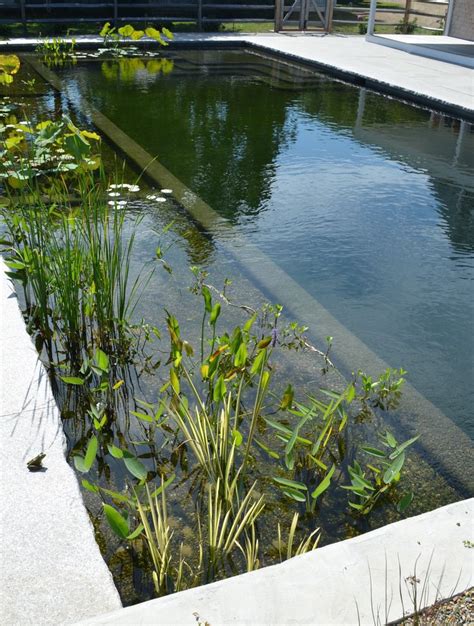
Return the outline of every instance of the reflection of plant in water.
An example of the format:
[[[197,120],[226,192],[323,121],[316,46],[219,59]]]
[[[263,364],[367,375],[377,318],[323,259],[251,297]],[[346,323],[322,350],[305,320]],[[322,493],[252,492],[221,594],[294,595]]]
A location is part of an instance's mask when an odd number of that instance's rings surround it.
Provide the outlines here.
[[[133,80],[139,72],[146,72],[151,75],[159,75],[157,74],[167,75],[172,72],[174,64],[172,59],[165,58],[153,59],[131,58],[124,57],[110,61],[104,61],[101,65],[103,76],[109,80],[119,80],[129,81]]]
[[[70,41],[58,37],[48,40],[43,40],[36,46],[35,50],[42,58],[43,62],[50,66],[63,65],[67,63],[75,63],[76,61],[75,53],[76,41],[74,38]]]
[[[19,71],[20,67],[20,58],[16,55],[8,55],[0,54],[0,85],[10,85],[14,80],[14,75]]]

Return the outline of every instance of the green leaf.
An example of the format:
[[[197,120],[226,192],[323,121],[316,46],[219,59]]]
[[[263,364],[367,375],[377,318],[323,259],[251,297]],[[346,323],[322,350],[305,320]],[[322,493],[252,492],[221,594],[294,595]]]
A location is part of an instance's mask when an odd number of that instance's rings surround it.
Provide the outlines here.
[[[74,458],[74,463],[77,470],[82,473],[87,473],[87,469],[84,462],[84,457],[80,455],[74,455],[73,460]]]
[[[245,342],[242,342],[239,347],[235,355],[234,360],[234,366],[238,368],[243,367],[245,364],[247,360],[248,355],[247,348]]]
[[[220,314],[221,308],[221,307],[220,303],[216,303],[212,309],[210,315],[209,325],[214,326]]]
[[[280,458],[278,454],[274,451],[272,450],[262,442],[254,438],[254,442],[271,457],[275,459],[279,459]]]
[[[93,493],[97,493],[99,492],[99,488],[95,485],[91,483],[87,480],[83,478],[81,482],[83,487],[87,490]]]
[[[282,488],[282,492],[288,497],[296,501],[300,502],[304,502],[306,501],[306,497],[299,491],[298,490],[289,488],[290,487],[284,487],[286,488]]]
[[[95,362],[98,368],[104,372],[108,372],[109,368],[109,359],[107,355],[99,348],[95,351],[94,358]]]
[[[170,368],[170,382],[173,389],[176,394],[179,395],[180,391],[180,383],[179,378],[174,368]]]
[[[335,464],[333,464],[331,468],[319,484],[311,494],[311,496],[315,501],[325,491],[329,488],[332,476],[335,470]]]
[[[251,374],[255,374],[255,373],[259,372],[265,363],[266,357],[266,350],[264,349],[259,352],[255,358],[251,368]]]
[[[135,411],[130,411],[130,413],[138,418],[143,421],[150,422],[155,422],[154,417],[144,413]]]
[[[61,380],[67,384],[78,385],[83,385],[85,381],[83,379],[76,377],[67,377],[60,376]]]
[[[385,458],[385,456],[386,456],[384,452],[372,447],[368,446],[363,446],[361,449],[366,452],[366,453],[376,457]]]
[[[143,524],[139,524],[139,526],[130,534],[126,537],[128,540],[132,540],[136,538],[143,532],[144,528]]]
[[[86,469],[86,471],[89,471],[95,459],[98,447],[98,440],[96,436],[93,436],[89,441],[84,459],[84,466]]]
[[[296,481],[279,477],[273,477],[273,480],[279,484],[285,487],[290,487],[288,488],[293,489],[307,491],[307,486],[303,483]]]
[[[144,464],[134,456],[125,450],[123,453],[123,458],[125,465],[130,473],[134,476],[140,480],[144,480],[147,478],[148,472]]]
[[[283,395],[279,408],[282,410],[286,410],[287,408],[291,408],[293,402],[294,396],[294,392],[293,388],[291,384],[289,384],[286,389]]]
[[[399,473],[404,463],[405,459],[405,455],[403,452],[398,456],[396,458],[392,464],[388,467],[383,476],[383,482],[386,484],[390,484],[395,478]]]
[[[413,500],[414,496],[413,492],[408,492],[408,493],[403,495],[403,496],[398,503],[397,508],[397,510],[401,513],[403,513],[409,506]]]
[[[103,504],[104,510],[106,517],[107,521],[112,529],[120,538],[125,539],[130,535],[130,531],[128,523],[126,519],[113,507],[107,504]]]
[[[394,448],[397,446],[397,442],[393,435],[388,431],[386,431],[386,440],[388,444],[390,447]]]
[[[204,299],[205,309],[206,313],[211,313],[212,309],[212,298],[209,290],[206,286],[202,286],[202,294]]]
[[[119,459],[123,458],[123,451],[119,448],[112,444],[111,444],[107,446],[109,453],[115,458]]]
[[[419,434],[418,436],[412,438],[399,445],[389,456],[389,459],[393,460],[394,459],[409,446],[413,444],[419,438]]]
[[[226,392],[226,387],[223,376],[222,374],[218,379],[214,388],[213,393],[213,398],[214,402],[219,402],[225,396]]]
[[[240,447],[243,441],[243,437],[241,433],[238,430],[234,429],[232,430],[233,442],[234,442],[236,447]]]

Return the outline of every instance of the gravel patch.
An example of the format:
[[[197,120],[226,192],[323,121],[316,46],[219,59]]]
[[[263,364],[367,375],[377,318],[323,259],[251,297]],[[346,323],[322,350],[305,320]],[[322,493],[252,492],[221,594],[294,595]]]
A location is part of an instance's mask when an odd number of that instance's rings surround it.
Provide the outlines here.
[[[410,617],[396,623],[406,626],[426,626],[465,625],[474,626],[474,587],[449,600],[440,602],[426,609],[417,617]]]

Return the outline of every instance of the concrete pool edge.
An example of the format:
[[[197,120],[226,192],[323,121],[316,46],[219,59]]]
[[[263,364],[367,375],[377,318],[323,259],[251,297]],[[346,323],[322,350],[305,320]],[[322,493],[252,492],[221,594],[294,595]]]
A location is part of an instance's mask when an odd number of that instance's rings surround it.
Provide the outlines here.
[[[391,524],[357,537],[326,546],[282,563],[154,600],[80,622],[77,626],[89,624],[167,624],[192,624],[199,617],[202,623],[252,625],[301,624],[374,624],[377,614],[384,623],[397,620],[414,610],[407,594],[411,584],[407,578],[413,576],[420,580],[419,593],[427,580],[427,594],[421,604],[428,607],[436,600],[445,599],[474,586],[474,551],[464,543],[472,540],[472,516],[474,512],[474,498],[449,505],[421,515]]]
[[[279,60],[295,63],[325,74],[339,80],[367,88],[421,107],[438,111],[474,123],[474,111],[473,70],[434,59],[422,58],[401,50],[385,47],[366,41],[365,37],[333,35],[318,37],[281,35],[272,33],[256,35],[236,35],[224,33],[203,33],[182,34],[178,33],[168,49],[238,48],[244,50],[263,52]],[[18,38],[0,42],[0,51],[33,52],[41,38]],[[98,36],[79,36],[76,40],[77,50],[96,48],[104,44]],[[453,74],[457,72],[459,76],[448,78],[455,83],[448,87],[436,76],[444,71]],[[139,47],[152,46],[157,43],[146,39],[133,43]],[[332,56],[337,46],[348,49],[336,59]],[[408,80],[406,65],[412,72],[417,73],[417,80]],[[357,49],[356,59],[351,58],[351,47]],[[427,84],[423,85],[419,77],[428,76]],[[471,89],[466,91],[466,83],[471,84]],[[65,36],[64,41],[72,39]],[[322,50],[323,44],[327,49]]]
[[[47,375],[24,324],[14,289],[6,273],[7,267],[0,256],[0,344],[1,348],[0,375],[2,386],[0,401],[0,440],[2,516],[0,554],[0,621],[4,624],[67,624],[90,616],[120,608],[121,602],[110,572],[100,553],[74,470],[68,464],[65,456],[66,444],[60,416]],[[47,453],[44,461],[45,471],[29,472],[25,463],[41,452]]]

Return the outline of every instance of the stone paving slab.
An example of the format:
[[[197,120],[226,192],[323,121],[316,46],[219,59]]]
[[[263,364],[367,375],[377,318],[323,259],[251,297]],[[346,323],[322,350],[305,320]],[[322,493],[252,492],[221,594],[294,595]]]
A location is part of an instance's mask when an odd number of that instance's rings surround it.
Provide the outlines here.
[[[14,291],[5,273],[6,266],[0,257],[0,499],[1,503],[0,538],[0,624],[7,626],[68,624],[88,617],[120,608],[121,602],[110,573],[99,551],[74,472],[65,459],[65,439],[60,418],[45,371],[27,334]],[[41,452],[47,453],[44,462],[47,471],[34,473],[27,470],[26,462]]]
[[[427,594],[422,605],[429,606],[438,598],[447,598],[474,585],[474,549],[465,546],[464,541],[473,539],[474,498],[446,506],[431,512],[386,526],[358,537],[327,546],[277,565],[194,589],[150,601],[82,622],[78,626],[106,624],[135,626],[144,625],[195,625],[195,614],[200,615],[201,623],[213,625],[270,626],[294,624],[312,626],[354,624],[371,625],[395,620],[414,611],[407,591],[413,587],[405,578],[416,575],[419,582],[419,595],[426,581]]]

